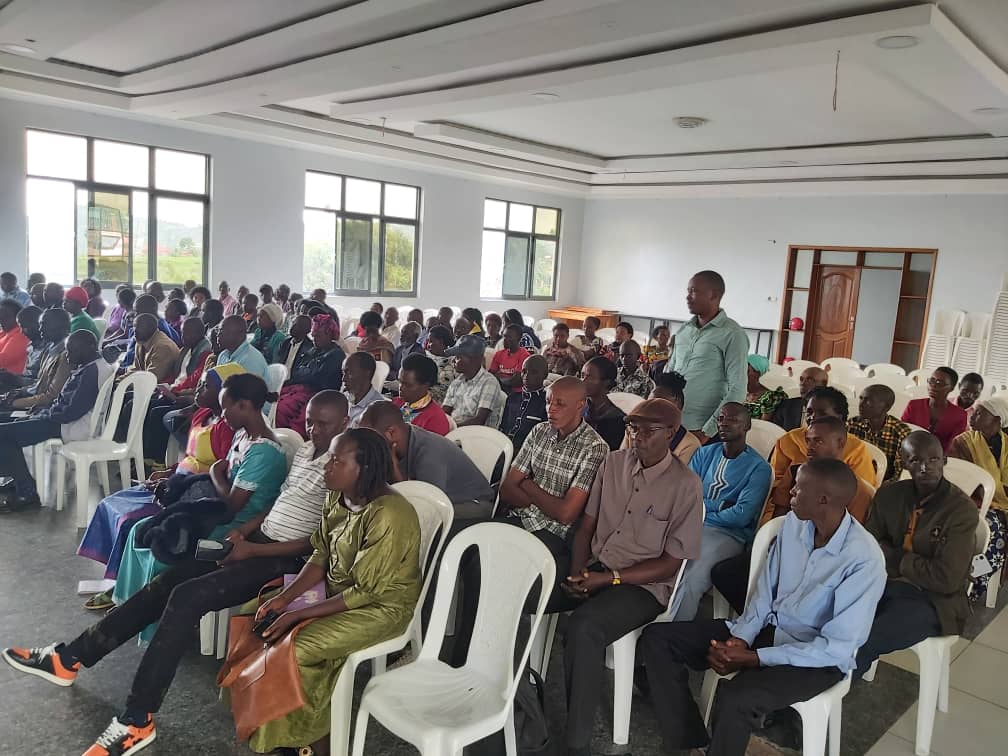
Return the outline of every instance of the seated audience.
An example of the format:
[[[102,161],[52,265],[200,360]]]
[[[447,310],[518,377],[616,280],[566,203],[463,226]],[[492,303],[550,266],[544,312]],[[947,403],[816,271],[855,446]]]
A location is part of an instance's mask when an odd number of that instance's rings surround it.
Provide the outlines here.
[[[940,635],[961,634],[970,612],[966,591],[970,577],[978,518],[977,508],[967,495],[943,477],[945,454],[940,441],[927,431],[914,431],[905,440],[901,450],[903,468],[909,472],[910,480],[893,481],[878,490],[866,527],[881,546],[888,578],[868,636],[858,652],[856,675],[861,677],[880,655],[912,646],[926,638]]]
[[[121,352],[127,350],[135,316],[134,309],[134,304],[137,297],[133,289],[125,285],[116,289],[117,304],[110,314],[105,334],[102,339],[101,346],[103,350],[108,347],[115,347]]]
[[[380,315],[372,311],[362,313],[359,324],[364,333],[358,345],[357,351],[367,353],[376,360],[391,364],[395,349],[395,345],[381,334],[382,320]]]
[[[345,358],[343,365],[343,392],[349,403],[349,409],[350,427],[354,428],[358,427],[360,420],[368,406],[377,401],[381,401],[384,397],[372,386],[376,369],[376,361],[369,353],[357,351]]]
[[[426,340],[426,328],[423,313],[423,311],[418,308],[411,308],[407,315],[406,321],[416,323],[421,329],[419,340],[422,345]]]
[[[607,346],[614,359],[618,356],[621,345],[625,342],[632,340],[634,329],[632,325],[626,321],[622,321],[615,327],[615,340]]]
[[[235,458],[230,472],[215,474],[215,485],[231,510],[242,512],[257,507],[256,498],[269,498],[255,510],[258,516],[230,522],[227,538],[234,546],[223,563],[187,559],[164,570],[127,601],[68,643],[58,643],[39,649],[7,648],[2,654],[12,667],[65,687],[73,684],[82,666],[89,669],[155,621],[159,624],[138,668],[124,706],[89,752],[95,754],[122,754],[148,746],[156,737],[153,715],[159,710],[182,658],[191,645],[193,627],[205,613],[233,606],[255,598],[267,581],[301,570],[312,547],[308,539],[318,531],[323,507],[328,445],[346,426],[345,402],[337,392],[327,392],[310,407],[312,439],[298,450],[288,476],[284,455],[277,450],[264,425],[244,456]],[[260,379],[244,376],[245,381],[258,382],[260,391],[243,392],[233,375],[228,381],[223,400],[230,417],[254,420],[252,413],[260,415],[265,385]],[[260,497],[269,484],[269,497]]]
[[[453,328],[453,333],[456,339],[459,339],[464,336],[472,333],[473,326],[468,319],[463,316],[459,316],[455,321]]]
[[[189,313],[190,317],[199,317],[204,303],[213,298],[211,293],[206,286],[197,285],[190,290],[188,294],[192,307]]]
[[[291,294],[290,286],[284,283],[280,283],[276,288],[274,293],[273,300],[277,305],[281,307],[282,311],[287,312]]]
[[[472,307],[462,309],[462,315],[471,325],[470,334],[484,336],[485,334],[483,314],[479,309]]]
[[[300,363],[302,355],[307,356],[314,345],[312,341],[308,338],[312,327],[312,319],[306,315],[296,315],[289,323],[288,335],[281,344],[277,351],[277,363],[285,365],[289,377],[293,374],[294,366]]]
[[[186,296],[186,291],[184,288],[174,287],[168,293],[165,305],[166,310],[169,303],[174,300],[181,301],[184,303]]]
[[[160,307],[166,302],[166,297],[162,283],[156,280],[146,281],[143,287],[144,293],[153,297]]]
[[[17,315],[17,323],[22,333],[28,340],[25,365],[23,373],[18,376],[13,376],[16,380],[17,385],[25,385],[33,382],[37,379],[42,360],[45,354],[47,346],[41,334],[40,320],[43,312],[32,304],[20,309]],[[4,381],[0,379],[0,386]]]
[[[395,307],[388,307],[383,314],[383,323],[381,331],[381,336],[397,348],[400,343],[400,329],[398,325],[399,317],[399,310]]]
[[[820,367],[809,367],[800,373],[798,378],[800,395],[794,398],[788,398],[780,402],[772,414],[770,421],[788,431],[799,428],[803,423],[805,409],[810,392],[817,387],[827,387],[829,376],[828,372]]]
[[[3,272],[0,276],[0,301],[9,299],[15,302],[22,307],[28,306],[31,302],[30,295],[19,287],[17,276],[11,272]]]
[[[448,416],[431,395],[431,389],[437,382],[437,367],[433,360],[422,353],[410,355],[405,359],[399,372],[398,389],[398,396],[393,400],[395,405],[400,411],[405,422],[442,436],[447,435],[451,428]],[[414,324],[407,323],[403,330],[405,336],[409,326]]]
[[[741,554],[755,535],[757,520],[769,493],[772,474],[769,464],[751,447],[746,444],[746,435],[751,425],[751,418],[746,406],[730,401],[722,406],[717,419],[719,441],[699,448],[689,461],[689,468],[700,478],[705,513],[699,554],[688,562],[675,598],[676,608],[673,617],[674,621],[690,621],[695,618],[701,598],[711,587],[711,569],[721,561]]]
[[[43,309],[62,308],[65,297],[65,292],[63,286],[56,282],[52,282],[45,285],[43,296],[44,301],[44,305]]]
[[[895,394],[890,387],[880,384],[864,387],[859,398],[859,415],[848,420],[847,426],[850,433],[863,441],[873,444],[885,454],[887,461],[885,480],[898,479],[901,469],[901,460],[900,449],[904,440],[911,430],[906,424],[898,420],[889,413],[895,401]]]
[[[954,439],[948,451],[948,456],[971,462],[990,474],[995,482],[992,502],[985,516],[992,535],[985,556],[995,572],[1001,569],[1005,561],[1006,542],[1008,538],[1008,464],[1008,435],[1002,429],[1008,425],[1008,400],[997,395],[988,399],[975,401],[970,419],[970,429]],[[985,593],[990,574],[975,578],[972,595],[977,598]]]
[[[769,361],[766,356],[755,354],[749,354],[747,359],[748,365],[746,406],[752,419],[770,421],[777,408],[788,398],[785,392],[778,386],[774,389],[769,389],[763,386],[760,381],[761,377],[769,371]]]
[[[399,335],[399,343],[392,357],[389,374],[390,380],[397,380],[400,374],[403,362],[408,357],[414,355],[425,356],[425,352],[419,340],[421,330],[419,325],[414,322],[407,322],[403,326]]]
[[[96,340],[100,337],[97,327],[93,319],[83,310],[88,302],[88,295],[82,287],[75,286],[67,290],[62,306],[71,314],[71,333],[83,329],[90,331],[94,335]]]
[[[312,290],[311,294],[310,299],[321,304],[325,304],[327,296],[326,290],[322,288],[317,288]]]
[[[644,370],[641,363],[641,346],[635,341],[630,339],[623,342],[619,347],[618,366],[618,376],[614,391],[633,394],[646,399],[654,389],[655,383]]]
[[[217,351],[216,346],[219,346],[219,337],[220,325],[224,318],[222,305],[218,300],[210,299],[203,303],[199,317],[203,321],[206,328],[206,334],[208,339],[215,348],[215,354]]]
[[[90,438],[90,418],[96,403],[99,389],[114,372],[114,368],[98,354],[96,337],[85,328],[68,336],[66,343],[68,362],[72,371],[53,403],[48,406],[36,406],[28,417],[0,423],[0,475],[13,477],[14,487],[6,492],[6,498],[0,506],[0,514],[41,506],[35,482],[27,466],[23,449],[55,437],[67,442]]]
[[[174,379],[180,353],[179,349],[173,341],[158,329],[156,316],[144,313],[137,316],[134,322],[134,335],[136,347],[133,363],[125,372],[147,371],[154,374],[158,383],[169,383]]]
[[[488,313],[485,318],[485,323],[486,333],[484,334],[488,348],[497,349],[499,343],[503,337],[503,322],[501,316],[496,313]]]
[[[540,340],[532,328],[526,325],[523,317],[519,310],[513,308],[506,310],[503,314],[503,322],[505,329],[509,325],[517,325],[522,331],[522,335],[519,342],[520,347],[526,349],[529,353],[540,350],[542,345]]]
[[[238,363],[249,373],[257,376],[265,380],[267,375],[267,363],[262,353],[255,349],[247,339],[247,332],[245,320],[238,315],[231,315],[221,321],[217,337],[221,350],[217,355],[216,364]],[[204,317],[207,312],[204,308]]]
[[[958,383],[958,374],[950,367],[938,367],[928,379],[928,398],[913,399],[908,404],[902,415],[902,421],[927,429],[937,437],[946,451],[955,437],[966,430],[967,424],[966,412],[956,403],[948,401],[948,396]]]
[[[587,316],[582,323],[584,334],[576,337],[572,341],[575,347],[581,351],[586,361],[596,356],[603,356],[610,357],[611,353],[608,347],[601,338],[596,335],[596,331],[601,327],[601,321],[595,316]]]
[[[146,293],[136,298],[134,305],[134,322],[136,317],[142,314],[150,314],[157,319],[158,329],[174,341],[176,345],[181,345],[181,335],[170,326],[164,318],[159,315],[157,299]],[[121,362],[122,367],[127,368],[133,364],[136,346],[132,324],[128,333],[128,341],[126,353]]]
[[[452,417],[458,427],[469,425],[487,425],[494,429],[499,427],[506,396],[496,378],[484,369],[485,340],[481,336],[465,335],[454,346],[446,350],[445,355],[455,358],[455,367],[458,375],[448,388],[443,405],[444,411]]]
[[[959,392],[956,399],[956,405],[965,411],[968,418],[972,414],[976,401],[980,396],[984,387],[984,382],[982,376],[974,372],[963,375],[958,384]]]
[[[312,318],[311,339],[301,351],[301,355],[294,361],[290,376],[281,389],[276,411],[276,427],[293,429],[305,438],[307,432],[305,424],[305,411],[311,397],[323,390],[340,390],[343,384],[346,355],[336,342],[338,335],[335,322],[325,313]],[[294,324],[299,330],[303,323],[300,317]]]
[[[538,424],[546,421],[546,391],[544,384],[548,371],[547,360],[539,355],[531,355],[525,362],[522,368],[522,392],[510,392],[505,403],[499,429],[511,439],[515,453],[519,450],[532,429]]]
[[[561,376],[568,375],[578,375],[584,360],[582,352],[569,342],[569,327],[564,323],[557,323],[553,328],[553,338],[550,343],[543,346],[541,353],[546,359],[548,366],[548,372]]]
[[[571,573],[571,549],[567,537],[569,529],[583,513],[598,470],[609,450],[605,441],[583,419],[586,402],[585,386],[576,377],[562,377],[547,389],[547,422],[535,426],[518,452],[501,485],[500,506],[507,516],[506,521],[524,528],[541,541],[551,553],[556,563],[556,581],[551,588],[550,611],[556,611],[555,603],[561,600],[560,586]]]
[[[31,303],[43,310],[47,309],[48,306],[45,299],[45,294],[46,284],[43,282],[39,282],[29,287],[29,292]]]
[[[670,355],[670,346],[671,334],[668,325],[661,324],[655,327],[651,335],[653,342],[646,345],[643,350],[642,356],[644,365],[649,373],[660,363],[663,365],[668,359]]]
[[[455,318],[453,309],[450,307],[444,306],[439,308],[437,316],[438,324],[450,329],[453,327],[453,322]]]
[[[261,306],[257,315],[257,323],[251,343],[254,348],[261,352],[268,364],[279,362],[279,349],[284,340],[285,335],[281,329],[285,315],[279,305],[273,303],[269,303]]]
[[[15,388],[0,396],[0,420],[9,419],[9,411],[32,410],[37,407],[42,408],[50,406],[58,397],[71,372],[66,350],[66,339],[69,334],[70,322],[69,314],[61,308],[43,311],[40,320],[40,332],[44,347],[35,382],[21,388]]]
[[[180,333],[182,323],[188,313],[188,309],[183,299],[177,298],[170,298],[166,304],[164,312],[166,320],[176,333]]]
[[[743,612],[737,621],[697,619],[691,622],[652,623],[645,630],[639,643],[656,712],[664,713],[658,719],[665,748],[672,751],[706,747],[708,756],[744,756],[750,736],[767,714],[813,697],[835,685],[855,666],[855,654],[867,636],[874,610],[885,585],[885,567],[881,551],[869,532],[846,511],[856,487],[853,473],[839,460],[818,459],[802,466],[794,489],[792,511],[786,516]],[[688,668],[700,670],[710,668],[720,675],[737,673],[733,678],[720,680],[710,736],[689,688]]]
[[[529,357],[531,352],[520,346],[522,331],[519,326],[511,324],[504,329],[503,347],[493,355],[489,369],[490,374],[497,378],[502,388],[506,391],[519,390],[521,385],[521,370],[525,360]]]
[[[18,379],[24,373],[28,355],[29,339],[24,333],[18,323],[18,316],[22,308],[14,298],[0,299],[0,370]]]
[[[223,316],[226,317],[235,314],[241,314],[237,312],[239,306],[237,300],[230,295],[230,288],[227,281],[222,280],[219,284],[218,289],[218,300],[221,304],[223,309]]]
[[[242,307],[241,316],[245,323],[247,333],[254,333],[258,325],[258,316],[259,300],[257,295],[249,293],[245,293],[242,299]],[[241,288],[238,292],[241,293]]]
[[[669,443],[682,415],[667,400],[657,399],[641,403],[628,415],[628,431],[633,443],[630,449],[615,451],[602,460],[573,540],[570,568],[553,610],[573,610],[568,618],[564,661],[567,702],[567,754],[588,754],[596,711],[602,694],[606,647],[624,635],[654,620],[668,605],[684,560],[692,560],[701,554],[701,510],[703,498],[698,480],[669,450]]]
[[[450,328],[440,325],[434,325],[429,328],[426,346],[427,356],[434,360],[438,368],[438,383],[430,389],[434,400],[443,405],[449,387],[458,375],[453,357],[447,355],[447,350],[455,345],[455,338]]]
[[[83,278],[80,283],[80,287],[84,289],[88,296],[88,302],[84,309],[91,318],[99,318],[104,317],[107,306],[101,295],[102,291],[102,286],[95,278]]]
[[[273,303],[274,295],[274,289],[270,284],[264,283],[259,288],[259,295],[261,306]]]
[[[581,371],[581,377],[586,395],[586,411],[583,419],[602,437],[611,450],[619,449],[623,442],[626,434],[625,419],[627,415],[608,398],[608,394],[615,389],[617,377],[617,366],[610,360],[602,355],[588,359]]]
[[[648,398],[659,398],[666,399],[674,404],[681,412],[684,405],[684,391],[687,380],[679,373],[662,371],[655,374],[654,380],[656,384]],[[681,424],[673,436],[670,448],[673,454],[679,458],[684,464],[689,464],[690,460],[697,449],[701,447],[700,440]]]

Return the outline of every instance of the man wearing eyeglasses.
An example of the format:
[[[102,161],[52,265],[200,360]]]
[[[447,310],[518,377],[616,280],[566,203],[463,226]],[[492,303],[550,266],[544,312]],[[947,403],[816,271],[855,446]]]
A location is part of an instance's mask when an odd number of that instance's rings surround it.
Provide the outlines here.
[[[611,452],[599,468],[573,543],[570,573],[563,585],[564,598],[549,608],[557,611],[574,610],[569,618],[564,659],[568,707],[567,734],[568,754],[588,755],[594,717],[601,691],[606,647],[627,633],[654,620],[667,606],[683,561],[700,556],[703,499],[700,479],[669,451],[669,443],[682,422],[680,409],[665,399],[653,399],[640,403],[627,417],[629,448]]]

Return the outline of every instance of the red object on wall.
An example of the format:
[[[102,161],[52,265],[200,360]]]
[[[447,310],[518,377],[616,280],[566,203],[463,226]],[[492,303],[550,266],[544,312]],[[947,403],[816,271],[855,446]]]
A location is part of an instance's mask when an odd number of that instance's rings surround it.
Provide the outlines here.
[[[783,364],[790,363],[788,362],[794,361],[795,358],[793,357],[788,356],[783,359]]]
[[[793,317],[789,322],[789,326],[790,330],[795,331],[802,331],[804,327],[804,322],[801,318],[797,317]]]

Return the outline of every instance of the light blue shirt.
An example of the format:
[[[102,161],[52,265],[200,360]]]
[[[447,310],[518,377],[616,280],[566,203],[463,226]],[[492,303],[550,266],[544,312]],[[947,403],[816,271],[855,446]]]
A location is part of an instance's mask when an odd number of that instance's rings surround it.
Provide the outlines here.
[[[234,350],[222,350],[216,364],[237,363],[248,372],[257,375],[266,380],[268,364],[261,352],[253,347],[247,341]]]
[[[687,381],[684,392],[685,402],[682,415],[682,424],[689,430],[702,430],[708,437],[717,433],[716,415],[722,404],[730,401],[744,403],[747,395],[747,360],[749,348],[748,337],[742,327],[721,311],[701,328],[695,316],[680,327],[676,334],[672,354],[665,367],[665,372],[679,372]]]
[[[787,515],[780,533],[770,549],[765,567],[758,577],[743,614],[737,621],[728,623],[731,633],[750,644],[767,624],[776,626],[773,646],[756,650],[762,666],[836,667],[845,673],[855,668],[855,655],[869,635],[878,602],[886,585],[886,571],[882,552],[876,540],[848,512],[830,540],[821,548],[814,548],[814,523],[800,520],[793,512]]]
[[[15,287],[11,292],[3,292],[0,299],[11,299],[17,302],[22,308],[28,306],[31,302],[30,295],[19,287]]]
[[[375,402],[385,399],[381,394],[372,387],[361,399],[360,401],[355,403],[353,398],[349,391],[343,391],[348,401],[349,406],[348,410],[349,424],[349,428],[357,428],[363,415],[368,407]]]
[[[703,487],[705,512],[704,526],[718,529],[743,544],[752,540],[755,531],[756,521],[762,509],[769,491],[772,478],[772,469],[765,459],[748,445],[736,458],[730,459],[724,456],[724,442],[702,447],[696,450],[689,462],[690,469],[700,477]]]

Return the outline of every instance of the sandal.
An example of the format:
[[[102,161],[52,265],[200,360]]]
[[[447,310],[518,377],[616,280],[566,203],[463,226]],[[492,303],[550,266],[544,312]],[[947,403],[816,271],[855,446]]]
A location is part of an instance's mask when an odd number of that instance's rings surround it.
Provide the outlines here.
[[[115,605],[112,599],[112,591],[111,590],[96,594],[83,604],[85,609],[95,611],[103,611],[114,607]]]

